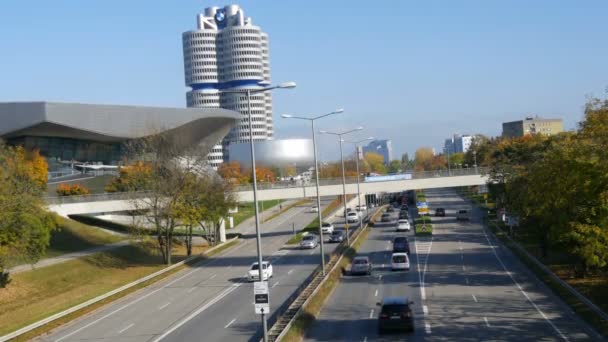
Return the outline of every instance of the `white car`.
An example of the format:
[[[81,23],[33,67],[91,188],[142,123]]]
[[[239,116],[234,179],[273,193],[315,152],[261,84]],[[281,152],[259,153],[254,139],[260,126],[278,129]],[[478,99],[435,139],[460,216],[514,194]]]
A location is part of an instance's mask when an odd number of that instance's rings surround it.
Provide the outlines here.
[[[321,232],[324,234],[332,234],[334,230],[334,226],[331,223],[323,222],[321,228]]]
[[[468,220],[470,219],[469,212],[466,210],[459,210],[456,215],[456,219],[459,220]]]
[[[271,263],[267,261],[263,261],[262,266],[263,264],[262,272],[263,280],[268,280],[268,279],[273,277],[273,267]],[[259,271],[258,262],[254,262],[251,266],[248,272],[248,280],[251,281],[259,281]]]
[[[399,219],[396,224],[396,231],[398,232],[403,231],[407,231],[409,232],[411,228],[410,223],[407,219]]]
[[[365,211],[367,210],[367,206],[364,204],[362,205],[357,205],[356,208],[357,211]]]
[[[400,270],[404,270],[409,271],[410,267],[409,257],[408,257],[407,253],[393,253],[391,259],[391,268],[393,271]]]
[[[359,222],[359,215],[357,212],[353,211],[346,213],[346,221],[349,223],[355,223]]]
[[[312,206],[310,210],[310,212],[319,212],[319,208],[315,205],[316,206]]]

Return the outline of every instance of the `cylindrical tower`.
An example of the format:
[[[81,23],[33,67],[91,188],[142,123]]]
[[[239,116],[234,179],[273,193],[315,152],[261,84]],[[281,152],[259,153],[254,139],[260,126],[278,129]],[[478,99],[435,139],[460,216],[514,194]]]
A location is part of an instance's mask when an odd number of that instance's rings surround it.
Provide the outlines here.
[[[238,5],[230,5],[223,8],[211,7],[197,17],[197,30],[184,32],[183,40],[185,83],[192,89],[187,93],[187,106],[192,107],[220,107],[239,111],[243,114],[243,118],[224,140],[223,145],[249,141],[249,124],[246,94],[222,93],[223,90],[255,89],[270,83],[270,71],[268,57],[268,35],[252,24],[251,18],[245,18],[243,11]],[[274,135],[272,117],[272,99],[270,93],[259,93],[251,96],[251,106],[253,138],[257,141],[272,139]],[[217,145],[209,156],[209,162],[216,167],[223,161],[221,145]]]

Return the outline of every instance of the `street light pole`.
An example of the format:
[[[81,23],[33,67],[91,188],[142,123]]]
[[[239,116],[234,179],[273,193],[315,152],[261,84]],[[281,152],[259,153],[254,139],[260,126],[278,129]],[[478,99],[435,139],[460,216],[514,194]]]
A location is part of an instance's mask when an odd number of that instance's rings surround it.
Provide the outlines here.
[[[475,171],[476,175],[478,173],[477,164],[476,153],[477,153],[474,149],[473,153],[474,157],[474,163]]]
[[[339,109],[332,112],[319,116],[311,118],[299,117],[287,114],[282,115],[283,118],[291,118],[296,119],[307,120],[311,122],[312,135],[313,147],[314,163],[316,184],[317,205],[319,234],[320,238],[320,251],[322,271],[322,275],[325,276],[325,259],[324,244],[322,226],[322,216],[321,203],[319,175],[317,154],[316,141],[315,125],[314,124],[315,120],[331,115],[342,113],[344,109]]]
[[[356,145],[355,146],[356,161],[357,183],[357,188],[358,202],[359,210],[361,210],[361,200],[360,185],[360,181],[359,160],[359,148],[362,148],[361,147],[360,143],[374,139],[373,137],[370,137],[357,141],[350,142]],[[366,205],[366,215],[367,213],[367,203]]]
[[[342,136],[353,132],[359,131],[363,129],[363,127],[358,127],[358,128],[343,132],[339,133],[336,132],[320,131],[320,133],[333,135],[338,136],[339,140],[342,171],[342,175],[343,197],[343,210],[344,216],[347,241],[347,245],[350,246],[350,238],[348,230],[348,223],[346,213],[347,209],[346,204],[346,199],[345,176],[345,170],[343,154],[343,141]]]
[[[251,156],[253,191],[255,223],[257,250],[259,277],[259,281],[263,283],[263,261],[261,241],[260,223],[257,193],[257,180],[256,175],[255,152],[253,136],[253,127],[251,109],[251,93],[257,93],[264,92],[279,88],[286,89],[295,88],[295,82],[286,82],[277,86],[267,87],[259,89],[231,90],[221,91],[225,93],[245,93],[247,101],[247,113],[249,124],[249,139]],[[268,336],[266,315],[267,313],[262,312],[261,317],[263,329],[263,338],[264,342],[268,342]]]

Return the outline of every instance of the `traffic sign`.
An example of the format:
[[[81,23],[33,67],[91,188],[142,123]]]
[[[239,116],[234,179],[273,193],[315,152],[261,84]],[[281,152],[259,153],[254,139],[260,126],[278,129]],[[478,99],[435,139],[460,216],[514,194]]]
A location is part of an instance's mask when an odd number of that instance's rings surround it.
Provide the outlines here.
[[[268,314],[270,310],[269,305],[269,297],[268,282],[264,281],[254,282],[254,296],[255,314]]]

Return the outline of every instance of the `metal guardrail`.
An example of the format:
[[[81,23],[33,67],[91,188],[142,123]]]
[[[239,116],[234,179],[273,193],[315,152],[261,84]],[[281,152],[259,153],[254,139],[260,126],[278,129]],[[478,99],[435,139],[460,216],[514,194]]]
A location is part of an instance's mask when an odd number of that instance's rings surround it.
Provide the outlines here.
[[[51,205],[99,201],[122,200],[134,199],[143,197],[150,192],[142,191],[141,192],[131,193],[119,192],[72,196],[50,196],[45,198],[46,203]],[[449,171],[446,170],[414,172],[403,173],[399,175],[409,175],[412,177],[404,180],[424,179],[443,177],[455,177],[462,176],[483,175],[489,173],[489,168],[483,168],[478,168],[457,169]],[[302,183],[284,182],[268,183],[260,182],[258,185],[258,190],[298,188],[313,186],[313,182],[304,184]],[[334,185],[338,185],[342,184],[342,178],[326,178],[320,180],[320,186]],[[233,189],[236,192],[252,191],[251,184],[238,186]],[[357,182],[357,177],[346,177],[346,184],[353,184]],[[381,180],[372,182],[375,183],[389,182],[395,180]],[[372,183],[370,182],[365,182],[364,179],[360,179],[360,183]]]

